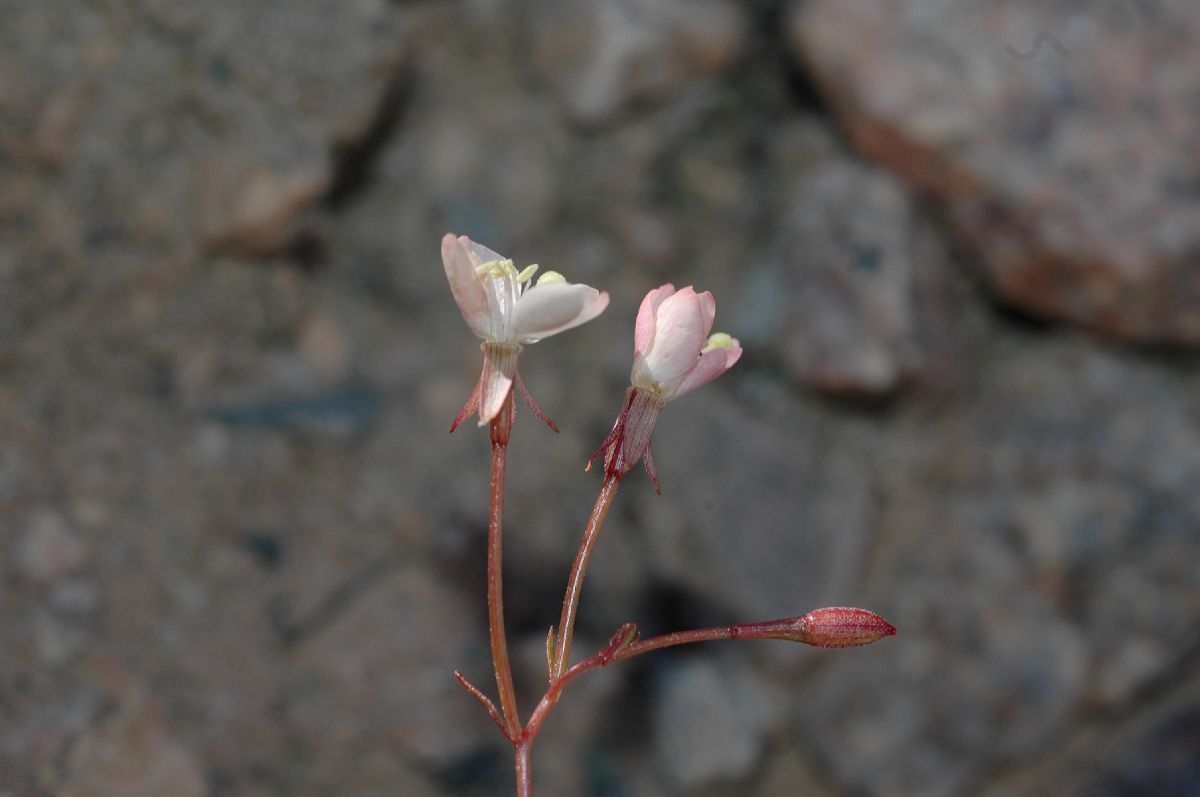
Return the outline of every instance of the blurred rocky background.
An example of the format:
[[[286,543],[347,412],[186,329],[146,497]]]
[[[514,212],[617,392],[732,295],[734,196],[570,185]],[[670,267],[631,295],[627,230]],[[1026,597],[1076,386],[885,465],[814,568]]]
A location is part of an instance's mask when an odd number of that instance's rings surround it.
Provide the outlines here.
[[[596,321],[525,353],[526,382],[563,431],[556,436],[522,413],[511,454],[506,560],[510,636],[526,708],[545,683],[541,647],[599,479],[581,468],[617,414],[630,365],[633,314],[645,290],[667,281],[714,291],[719,321],[748,351],[733,372],[668,409],[655,435],[662,497],[636,472],[622,489],[591,568],[577,650],[595,648],[627,620],[646,632],[798,614],[821,605],[860,604],[889,617],[901,634],[869,648],[831,653],[773,643],[715,645],[651,656],[573,683],[534,754],[540,794],[590,797],[848,795],[1200,795],[1200,6],[1190,0],[562,0],[0,0],[0,796],[237,797],[512,794],[510,751],[450,672],[490,685],[483,583],[487,442],[473,425],[445,434],[478,374],[480,355],[450,296],[438,257],[439,237],[449,229],[612,292],[612,307]]]

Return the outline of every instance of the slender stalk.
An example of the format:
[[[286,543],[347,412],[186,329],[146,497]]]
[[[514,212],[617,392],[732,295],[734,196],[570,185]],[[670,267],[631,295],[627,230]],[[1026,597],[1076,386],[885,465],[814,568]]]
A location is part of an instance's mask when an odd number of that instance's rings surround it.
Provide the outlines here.
[[[551,678],[562,678],[569,668],[573,630],[581,597],[583,583],[591,554],[620,482],[620,474],[610,474],[606,476],[586,527],[570,573],[563,603],[555,646],[556,666]]]
[[[532,797],[532,784],[524,784],[524,779],[531,779],[529,751],[549,713],[557,703],[566,684],[583,673],[656,650],[677,645],[720,640],[783,640],[827,647],[843,647],[867,644],[895,633],[895,628],[878,616],[868,611],[846,607],[833,607],[814,611],[805,616],[675,632],[636,642],[636,626],[628,624],[618,629],[601,651],[552,676],[547,690],[532,713],[519,738],[512,739],[517,753],[518,797]]]
[[[517,705],[504,624],[502,585],[502,557],[504,490],[507,445],[514,414],[513,396],[511,392],[499,415],[491,421],[492,453],[490,487],[487,570],[487,592],[490,642],[496,679],[505,726],[511,739],[516,739],[521,731],[521,722]]]
[[[515,767],[518,797],[533,797],[533,791],[532,770],[530,764],[532,737],[516,745],[515,752]]]
[[[655,650],[684,644],[731,639],[754,639],[781,638],[762,635],[761,628],[767,623],[752,623],[746,624],[674,632],[633,643],[615,654],[613,661],[622,661]]]

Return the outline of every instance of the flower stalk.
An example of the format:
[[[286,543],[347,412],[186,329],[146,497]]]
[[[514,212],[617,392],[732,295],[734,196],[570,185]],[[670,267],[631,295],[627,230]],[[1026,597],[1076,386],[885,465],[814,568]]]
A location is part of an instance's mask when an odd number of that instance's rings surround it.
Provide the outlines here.
[[[487,561],[487,595],[490,644],[505,730],[511,739],[519,734],[521,726],[507,644],[504,621],[502,575],[503,521],[507,448],[515,415],[513,396],[511,389],[501,410],[490,422],[492,453],[489,496],[489,515]]]
[[[552,680],[563,677],[568,669],[575,622],[581,598],[583,583],[591,556],[601,529],[620,483],[620,474],[607,473],[584,531],[583,536],[569,575],[559,622],[558,633],[550,653],[550,676]]]

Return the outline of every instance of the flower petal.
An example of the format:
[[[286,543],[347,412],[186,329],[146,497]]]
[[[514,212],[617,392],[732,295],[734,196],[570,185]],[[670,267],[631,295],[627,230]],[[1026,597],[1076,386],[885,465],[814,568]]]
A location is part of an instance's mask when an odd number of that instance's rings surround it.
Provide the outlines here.
[[[480,380],[479,413],[479,422],[481,426],[492,420],[502,409],[512,387],[517,372],[518,346],[499,346],[485,345],[483,369]]]
[[[647,364],[644,356],[641,352],[635,351],[634,356],[634,363],[631,372],[631,376],[630,380],[632,385],[640,385],[646,387],[653,385],[655,381],[654,375],[649,368]]]
[[[695,365],[706,340],[704,332],[704,311],[700,300],[690,285],[662,301],[655,315],[654,333],[650,348],[644,355],[646,369],[652,376],[652,381],[660,384],[669,382],[683,375]]]
[[[640,306],[635,325],[635,353],[645,354],[651,347],[654,338],[655,322],[655,316],[659,307],[663,301],[675,293],[674,285],[669,283],[648,292]]]
[[[512,328],[517,339],[522,343],[530,343],[584,323],[599,315],[608,305],[609,295],[586,285],[561,282],[539,284],[525,290],[517,301],[514,310]]]
[[[484,263],[500,260],[505,260],[506,258],[487,247],[471,240],[469,236],[459,236],[458,240],[470,254],[475,261],[474,265],[478,266]]]
[[[694,367],[684,376],[682,380],[672,393],[670,398],[678,397],[694,390],[719,376],[735,364],[742,354],[742,350],[737,340],[733,339],[732,347],[712,349],[701,354]]]
[[[447,233],[442,240],[442,256],[444,268],[455,300],[467,324],[478,337],[487,337],[491,313],[486,292],[475,272],[468,250],[462,243],[466,236],[456,239],[453,234]]]
[[[707,291],[698,294],[704,316],[703,333],[706,339],[711,331],[715,319],[716,307],[715,300],[711,292]]]

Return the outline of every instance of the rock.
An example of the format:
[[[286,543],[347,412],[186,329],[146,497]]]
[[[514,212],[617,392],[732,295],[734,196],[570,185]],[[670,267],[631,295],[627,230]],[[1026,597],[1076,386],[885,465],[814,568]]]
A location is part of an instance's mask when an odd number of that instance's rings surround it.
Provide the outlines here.
[[[324,382],[333,383],[341,381],[348,376],[352,362],[351,343],[344,328],[333,314],[323,311],[316,311],[302,322],[299,332],[298,348],[303,359]]]
[[[1200,503],[1190,485],[1200,478],[1200,425],[1174,374],[1075,338],[1031,346],[1001,345],[983,374],[976,400],[939,408],[940,420],[920,423],[880,450],[879,539],[890,541],[874,552],[871,598],[860,603],[888,618],[899,629],[896,637],[828,661],[828,669],[798,699],[805,735],[818,741],[822,756],[847,788],[888,795],[958,794],[975,790],[981,764],[1034,757],[1070,728],[1080,710],[1118,710],[1150,685],[1163,682],[1189,648],[1195,598],[1194,564],[1200,556]]]
[[[792,797],[796,795],[805,795],[805,797],[829,797],[833,794],[827,786],[820,781],[810,764],[802,759],[797,750],[789,748],[781,751],[765,769],[759,794],[763,797]]]
[[[329,173],[321,168],[308,172],[281,173],[260,167],[247,166],[236,159],[222,158],[215,163],[203,166],[196,178],[203,196],[201,203],[202,235],[210,247],[247,256],[269,255],[282,249],[295,234],[297,222],[302,213],[316,201],[328,187]]]
[[[369,387],[361,385],[349,385],[309,395],[273,397],[264,400],[213,409],[210,413],[212,418],[230,427],[279,430],[291,433],[333,438],[350,438],[366,433],[376,421],[379,412],[380,396]]]
[[[77,741],[69,755],[66,780],[56,793],[64,797],[105,797],[118,794],[152,797],[203,797],[209,793],[202,766],[191,751],[175,738],[157,711],[141,697],[122,706],[100,726],[89,731]]]
[[[631,472],[622,491],[638,502],[638,536],[646,547],[645,559],[658,582],[680,589],[689,597],[686,621],[699,625],[795,616],[824,605],[845,605],[853,595],[872,528],[877,477],[863,435],[851,425],[839,425],[836,430],[799,405],[787,404],[779,417],[752,417],[750,410],[711,388],[676,401],[663,413],[655,430],[654,453],[663,494],[637,484],[645,474]],[[808,649],[798,645],[769,645],[770,654],[786,659],[804,655]],[[732,371],[725,386],[740,378]]]
[[[781,278],[775,290],[788,298],[779,343],[790,374],[801,383],[825,392],[869,396],[883,396],[914,380],[930,380],[947,371],[961,323],[962,289],[956,295],[946,256],[934,232],[897,180],[868,166],[839,157],[808,168],[791,184],[791,196],[782,212],[775,249]]]
[[[86,649],[89,639],[87,632],[78,625],[43,611],[38,611],[33,618],[33,633],[34,648],[39,662],[49,668],[58,668],[73,661]]]
[[[480,744],[505,743],[480,705],[454,680],[453,671],[459,669],[471,675],[489,672],[486,627],[477,624],[464,599],[429,571],[406,568],[373,585],[332,622],[301,641],[296,677],[305,690],[289,710],[289,722],[304,739],[339,754],[322,756],[319,763],[341,766],[368,756],[383,755],[396,767],[403,765],[402,755],[414,756],[431,765],[445,765],[479,749]],[[318,778],[337,778],[336,770],[314,774]],[[476,685],[487,690],[490,684],[483,678],[475,678]]]
[[[1091,781],[1081,793],[1089,797],[1125,797],[1142,794],[1169,795],[1187,795],[1194,792],[1200,777],[1200,708],[1193,702],[1146,731],[1142,738],[1113,752],[1104,762],[1099,773],[1091,772]]]
[[[539,7],[533,13],[533,59],[535,67],[575,118],[585,122],[599,122],[636,103],[665,99],[680,91],[688,83],[720,72],[738,55],[744,40],[743,23],[737,6],[724,0],[632,0],[603,0],[599,2],[576,1]]]
[[[1195,131],[1200,124],[1200,110],[1191,99],[1200,86],[1200,52],[1192,45],[1200,33],[1200,7],[1192,3],[1112,3],[1127,12],[1121,25],[1097,6],[1053,5],[1024,0],[995,8],[988,4],[953,5],[931,0],[908,6],[880,0],[852,4],[821,0],[796,4],[791,21],[791,42],[857,147],[946,203],[953,225],[979,255],[986,280],[1001,300],[1032,315],[1067,321],[1126,340],[1200,345],[1200,271],[1196,267],[1200,244],[1200,177],[1195,156]]]
[[[77,139],[90,99],[94,92],[86,84],[80,83],[57,92],[49,97],[38,118],[32,136],[32,153],[38,161],[53,168],[65,168],[74,158]]]
[[[769,697],[747,673],[721,667],[712,657],[688,657],[660,670],[655,699],[655,745],[659,761],[671,782],[680,788],[689,789],[709,783],[734,780],[750,773],[762,754],[766,731],[770,722]]]
[[[0,69],[21,79],[0,95],[0,114],[33,117],[39,121],[10,147],[31,151],[46,164],[71,164],[63,188],[89,215],[90,229],[131,230],[139,217],[154,217],[151,239],[198,243],[253,257],[271,254],[287,243],[295,220],[337,182],[338,154],[352,150],[372,133],[381,108],[395,102],[393,89],[406,70],[403,41],[395,29],[396,18],[383,3],[364,2],[333,6],[319,0],[282,4],[269,0],[245,3],[222,0],[207,5],[204,12],[152,0],[133,11],[111,5],[81,9],[61,0],[16,9],[0,36],[6,54]]]
[[[88,615],[96,612],[100,605],[100,594],[94,583],[80,579],[70,579],[59,581],[53,585],[49,597],[49,603],[52,609],[70,615]]]
[[[65,518],[54,509],[42,508],[34,512],[27,521],[26,529],[16,552],[16,562],[21,572],[30,579],[40,582],[49,582],[76,571],[83,566],[87,555],[86,545],[69,526]]]

